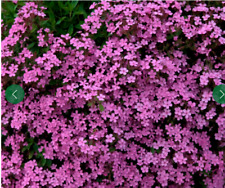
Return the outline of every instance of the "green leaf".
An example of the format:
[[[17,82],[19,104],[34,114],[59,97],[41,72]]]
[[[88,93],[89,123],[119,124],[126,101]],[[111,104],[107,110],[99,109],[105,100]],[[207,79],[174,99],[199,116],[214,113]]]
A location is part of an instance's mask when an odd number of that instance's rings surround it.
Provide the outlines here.
[[[182,34],[182,30],[177,30],[179,31],[175,32],[175,35],[178,36]]]
[[[35,42],[32,43],[27,46],[28,49],[31,49],[35,44]]]
[[[99,104],[99,108],[101,112],[104,111],[104,108],[102,104]]]
[[[36,156],[37,160],[39,158],[43,158],[43,154],[38,151]]]
[[[53,27],[54,27],[55,23],[55,17],[54,13],[50,8],[49,10],[49,19]]]
[[[205,175],[209,176],[210,175],[212,171],[210,170],[206,172],[204,169],[202,173]]]
[[[92,106],[92,102],[90,102],[87,104],[90,108]]]
[[[15,4],[10,2],[9,4],[9,1],[6,5],[7,10],[11,12],[12,13],[16,12],[15,11]]]
[[[51,167],[52,163],[53,162],[49,159],[46,160],[46,165],[47,167]]]
[[[167,40],[169,40],[173,39],[174,35],[175,34],[170,34],[168,35],[167,36]]]
[[[87,14],[84,8],[84,4],[80,4],[79,9],[79,11],[84,12],[82,13],[86,19],[87,15]]]
[[[155,151],[155,150],[152,146],[151,148],[151,151],[154,155]]]
[[[33,143],[34,142],[30,142],[27,147],[28,149],[29,151],[30,149],[30,148]]]
[[[57,3],[59,4],[59,8],[65,10],[63,11],[64,15],[65,15],[69,13],[69,8],[67,4],[68,3],[67,1],[65,5],[64,2],[60,1]]]
[[[60,24],[62,21],[66,19],[66,17],[63,17],[59,19],[56,23],[56,25]]]
[[[68,30],[68,32],[71,36],[73,32],[73,24],[71,25],[70,26]]]
[[[32,138],[28,138],[27,141],[28,139],[28,143],[34,143],[34,139]]]
[[[14,6],[14,11],[16,11],[18,5],[16,4],[15,8]]]
[[[30,151],[28,158],[29,159],[31,159],[33,157],[34,153],[34,151]]]
[[[78,2],[79,1],[73,1],[71,4],[72,10],[77,6]]]
[[[45,166],[46,162],[46,159],[44,157],[41,161],[41,166]]]
[[[24,168],[25,163],[22,163],[21,166],[21,168]]]
[[[84,15],[85,14],[84,11],[76,11],[73,13],[73,17],[75,15]]]
[[[63,85],[63,81],[58,79],[52,79],[51,81],[50,79],[49,85],[53,86],[57,85],[62,86]]]
[[[58,7],[63,9],[64,5],[62,1],[58,1]]]
[[[115,147],[111,147],[110,149],[109,147],[109,152],[112,152],[116,150],[116,148]]]
[[[34,24],[33,23],[31,33],[35,32],[37,30],[37,26],[38,25]]]
[[[44,20],[46,21],[41,21],[40,24],[42,27],[46,25],[48,22],[48,20]]]
[[[22,6],[26,5],[25,4],[25,2],[23,1],[19,1],[18,0],[17,5]]]
[[[74,28],[81,30],[82,29],[81,25],[83,24],[78,24],[74,26],[76,27]]]
[[[22,148],[21,152],[23,152],[27,150],[29,148],[26,146]]]
[[[38,151],[38,145],[35,143],[33,146],[34,151]]]

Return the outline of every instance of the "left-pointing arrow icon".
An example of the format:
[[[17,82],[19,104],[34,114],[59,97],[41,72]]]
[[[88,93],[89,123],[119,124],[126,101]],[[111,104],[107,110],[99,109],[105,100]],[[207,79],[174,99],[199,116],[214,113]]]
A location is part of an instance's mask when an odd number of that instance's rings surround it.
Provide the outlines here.
[[[13,97],[17,99],[17,96],[16,98],[15,94],[17,91],[18,90],[14,91],[12,95],[13,95]]]
[[[13,104],[17,104],[23,100],[25,95],[25,93],[23,89],[20,85],[18,85],[12,84],[14,85],[10,85],[9,88],[8,86],[5,92],[5,96],[7,101]]]

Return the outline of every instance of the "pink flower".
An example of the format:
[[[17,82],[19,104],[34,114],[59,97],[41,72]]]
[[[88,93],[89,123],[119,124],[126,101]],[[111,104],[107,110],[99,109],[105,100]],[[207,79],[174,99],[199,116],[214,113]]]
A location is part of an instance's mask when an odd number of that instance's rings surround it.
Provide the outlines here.
[[[135,81],[135,77],[133,76],[129,76],[128,79],[128,83],[134,83]]]
[[[106,141],[105,139],[106,143],[112,143],[115,139],[112,134],[108,134],[110,135],[106,135]]]
[[[98,96],[97,97],[100,101],[104,101],[105,97],[105,95],[101,94]]]
[[[139,63],[135,61],[131,61],[128,63],[132,66],[137,66],[138,64]]]
[[[127,68],[121,68],[120,70],[120,74],[126,75],[128,72]]]
[[[148,171],[148,167],[147,166],[143,166],[141,169],[143,173],[147,173]]]
[[[174,162],[182,164],[186,164],[187,158],[185,158],[181,152],[177,153],[176,153],[173,159],[174,161]]]

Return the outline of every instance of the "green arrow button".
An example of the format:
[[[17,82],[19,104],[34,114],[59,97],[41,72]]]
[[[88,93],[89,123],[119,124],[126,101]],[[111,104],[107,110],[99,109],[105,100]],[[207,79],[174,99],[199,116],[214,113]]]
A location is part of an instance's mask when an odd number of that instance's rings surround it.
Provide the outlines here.
[[[213,97],[216,102],[221,104],[225,104],[225,85],[223,84],[216,86],[213,91]]]
[[[13,104],[17,104],[23,100],[24,98],[25,93],[22,87],[18,85],[12,85],[8,87],[5,92],[5,96],[7,101]]]

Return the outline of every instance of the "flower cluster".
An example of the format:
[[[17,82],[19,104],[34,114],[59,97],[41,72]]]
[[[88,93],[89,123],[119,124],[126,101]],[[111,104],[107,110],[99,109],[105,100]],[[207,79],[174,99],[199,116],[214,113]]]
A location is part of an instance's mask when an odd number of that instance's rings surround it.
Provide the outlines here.
[[[160,1],[145,2],[125,1],[103,1],[90,6],[94,11],[86,18],[81,31],[74,37],[63,35],[57,37],[47,28],[38,27],[36,45],[39,53],[31,50],[29,37],[36,18],[43,19],[45,7],[38,7],[34,2],[27,2],[20,10],[8,35],[2,42],[2,132],[3,136],[2,157],[2,187],[147,187],[190,187],[199,182],[209,187],[223,188],[225,175],[224,160],[225,116],[224,105],[217,104],[212,97],[212,89],[217,85],[225,82],[224,46],[225,2],[219,2],[213,7],[210,2]],[[14,105],[6,101],[4,91],[11,83],[20,84],[25,90],[24,102]],[[103,30],[105,38],[97,41],[96,38]]]

